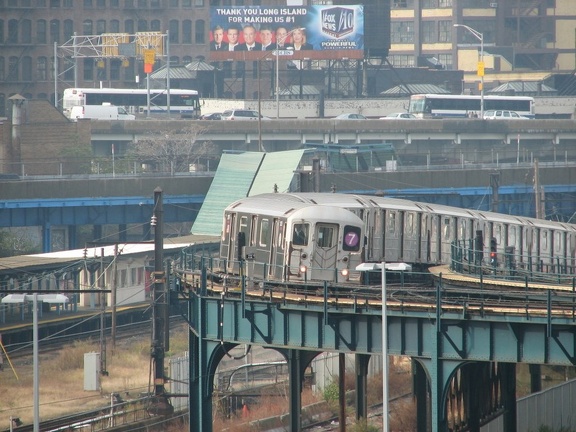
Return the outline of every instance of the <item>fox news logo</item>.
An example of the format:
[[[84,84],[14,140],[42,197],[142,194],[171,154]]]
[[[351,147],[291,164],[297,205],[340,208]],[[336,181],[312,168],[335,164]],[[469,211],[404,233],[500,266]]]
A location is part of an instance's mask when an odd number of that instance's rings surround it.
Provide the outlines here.
[[[353,9],[349,9],[341,7],[337,7],[333,8],[322,10],[322,31],[327,34],[335,38],[340,38],[354,31],[355,14]]]

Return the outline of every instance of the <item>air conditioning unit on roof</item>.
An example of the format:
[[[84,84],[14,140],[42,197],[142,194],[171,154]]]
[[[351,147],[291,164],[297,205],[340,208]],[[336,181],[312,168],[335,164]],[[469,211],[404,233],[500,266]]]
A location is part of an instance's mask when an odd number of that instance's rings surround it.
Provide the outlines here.
[[[498,3],[496,2],[491,2],[490,5],[491,8],[496,8],[498,7]]]

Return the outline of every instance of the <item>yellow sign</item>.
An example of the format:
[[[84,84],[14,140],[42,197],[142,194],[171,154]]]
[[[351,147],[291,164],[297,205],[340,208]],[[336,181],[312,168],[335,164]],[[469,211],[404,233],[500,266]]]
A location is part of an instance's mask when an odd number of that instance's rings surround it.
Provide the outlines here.
[[[481,77],[485,75],[485,66],[483,61],[479,61],[478,63],[477,70],[477,75]]]
[[[147,64],[153,65],[155,62],[155,51],[151,49],[148,49],[144,50],[144,63]]]

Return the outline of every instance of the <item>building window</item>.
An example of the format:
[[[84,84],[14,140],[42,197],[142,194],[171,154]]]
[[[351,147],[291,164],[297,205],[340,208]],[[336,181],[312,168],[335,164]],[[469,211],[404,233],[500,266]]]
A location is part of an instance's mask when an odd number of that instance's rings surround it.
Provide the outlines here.
[[[439,54],[438,57],[439,60],[446,70],[452,70],[453,66],[453,58],[452,54]]]
[[[91,20],[84,20],[83,23],[83,34],[86,35],[93,35],[93,24]]]
[[[130,34],[134,34],[134,29],[135,29],[133,20],[126,20],[124,23],[125,32]]]
[[[151,0],[150,5],[151,7],[155,8],[159,8],[161,7],[160,0]]]
[[[92,0],[85,0],[83,1],[84,7],[85,8],[89,8],[90,10],[93,6],[93,4]]]
[[[178,43],[179,41],[179,22],[176,20],[170,20],[169,25],[169,39],[170,43]]]
[[[59,8],[60,6],[60,0],[50,0],[50,7],[53,8]]]
[[[445,43],[451,42],[452,40],[452,27],[453,29],[452,21],[448,21],[444,20],[438,22],[438,42]]]
[[[400,43],[405,44],[410,43],[414,43],[414,25],[413,21],[393,21],[391,24],[391,43]]]
[[[182,59],[184,65],[186,65],[192,62],[192,57],[190,56],[184,56]]]
[[[197,20],[195,24],[195,43],[200,44],[204,44],[205,42],[206,33],[205,26],[205,21],[203,20]]]
[[[4,43],[4,20],[1,20],[0,18],[0,43]]]
[[[169,5],[169,7],[176,8],[180,7],[179,6],[179,0],[170,0]]]
[[[37,79],[40,81],[46,81],[47,79],[47,58],[45,57],[38,57],[37,62]]]
[[[70,57],[65,57],[64,60],[63,71],[64,69],[64,79],[66,80],[70,80],[70,81],[74,79],[74,74],[75,64],[74,60]]]
[[[110,7],[113,8],[119,8],[119,0],[110,0]]]
[[[184,20],[182,23],[182,43],[189,44],[193,43],[192,42],[192,24],[191,20]]]
[[[150,30],[153,31],[161,31],[161,21],[159,20],[152,20],[150,24]]]
[[[396,54],[388,57],[388,59],[393,66],[398,67],[414,67],[415,65],[414,56],[412,55],[404,55]]]
[[[422,42],[425,43],[435,43],[436,41],[435,25],[435,21],[423,21],[422,24]]]
[[[9,44],[16,44],[18,41],[18,21],[14,19],[10,19],[8,23],[8,34],[6,42]]]
[[[143,32],[148,31],[148,24],[147,20],[139,19],[141,20],[138,20],[137,28],[139,32]]]
[[[50,31],[51,43],[60,43],[60,24],[58,20],[52,20],[50,23]]]
[[[63,33],[65,42],[66,41],[70,40],[72,38],[74,31],[73,24],[73,20],[64,20]]]
[[[120,80],[120,73],[122,62],[122,60],[118,59],[111,59],[110,62],[110,79],[113,80]]]
[[[66,8],[72,8],[73,6],[73,0],[63,0],[63,7]]]
[[[180,64],[180,60],[178,56],[171,56],[170,59],[170,65],[178,65]]]
[[[4,81],[5,79],[5,62],[4,57],[0,57],[0,81]]]
[[[439,5],[437,5],[441,8],[452,8],[453,6],[453,0],[439,0]]]
[[[106,7],[106,0],[97,0],[97,8],[101,9],[105,9]]]
[[[28,44],[32,43],[32,24],[31,20],[26,19],[21,21],[22,41],[22,43],[24,43]]]
[[[29,82],[33,81],[32,64],[32,58],[29,56],[24,56],[22,59],[22,80],[25,81]]]
[[[46,20],[38,20],[36,26],[36,43],[41,44],[46,44],[47,42],[47,33]]]
[[[12,56],[9,58],[8,69],[8,73],[7,80],[10,81],[17,81],[19,78],[18,61],[18,57]]]
[[[45,8],[46,6],[46,0],[36,0],[36,7]]]
[[[182,0],[182,7],[191,7],[192,5],[192,0]]]
[[[120,24],[119,20],[111,20],[110,23],[110,32],[113,33],[119,33],[120,31]]]
[[[147,0],[138,0],[138,8],[146,8],[148,7],[148,3]]]
[[[99,35],[106,33],[106,20],[104,20],[100,19],[102,20],[97,20],[96,25],[96,34]]]
[[[83,67],[84,74],[84,78],[82,78],[86,81],[93,81],[94,77],[94,60],[90,58],[86,59],[84,59],[84,69]]]
[[[194,0],[194,5],[197,7],[203,7],[205,3],[204,4],[204,0]]]

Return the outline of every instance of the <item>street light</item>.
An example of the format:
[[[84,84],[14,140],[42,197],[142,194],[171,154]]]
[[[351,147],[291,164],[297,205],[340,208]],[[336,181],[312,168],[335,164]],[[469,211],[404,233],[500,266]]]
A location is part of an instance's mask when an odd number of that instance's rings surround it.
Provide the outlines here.
[[[387,305],[386,301],[387,297],[386,274],[386,270],[399,271],[412,271],[412,265],[404,263],[390,263],[383,262],[379,263],[363,263],[356,266],[355,270],[360,271],[374,271],[379,269],[381,272],[381,289],[382,303],[381,307],[382,319],[382,331],[383,381],[383,432],[389,432],[388,411],[389,413],[388,404],[389,399],[388,384],[388,355],[387,348],[388,344],[387,331]]]
[[[453,27],[461,27],[467,30],[480,41],[480,60],[477,67],[477,74],[481,79],[481,85],[480,83],[481,91],[481,103],[480,118],[483,118],[484,112],[484,41],[483,33],[482,33],[466,25],[460,24],[454,24]]]

